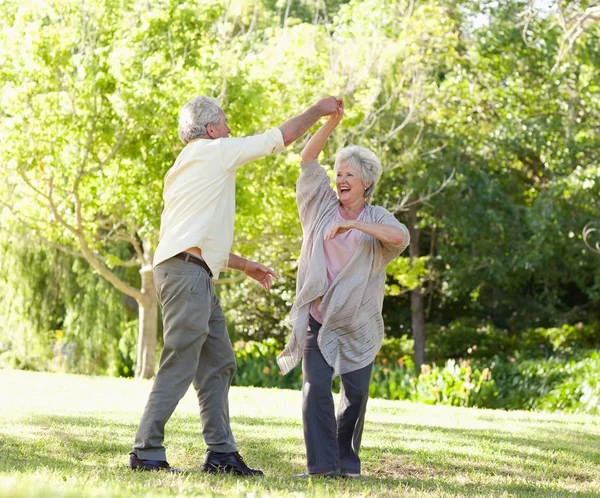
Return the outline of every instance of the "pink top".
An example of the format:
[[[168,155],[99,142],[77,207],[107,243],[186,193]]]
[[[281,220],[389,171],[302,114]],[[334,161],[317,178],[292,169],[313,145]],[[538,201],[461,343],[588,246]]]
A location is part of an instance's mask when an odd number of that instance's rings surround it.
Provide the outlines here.
[[[362,233],[358,230],[353,229],[338,235],[333,239],[324,241],[324,250],[327,272],[328,284],[331,285],[337,276],[346,265],[354,253],[359,244]],[[321,299],[320,297],[311,303],[310,313],[320,324],[323,320],[322,314],[319,309]],[[325,230],[323,236],[335,222],[341,222],[346,221],[341,215],[338,209],[335,217]],[[363,210],[355,221],[361,221],[364,216],[365,210]]]

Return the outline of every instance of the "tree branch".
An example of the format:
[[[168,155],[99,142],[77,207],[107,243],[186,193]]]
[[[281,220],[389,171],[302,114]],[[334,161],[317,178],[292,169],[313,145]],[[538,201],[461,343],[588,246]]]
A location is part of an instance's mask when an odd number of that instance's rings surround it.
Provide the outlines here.
[[[79,244],[81,254],[88,263],[107,281],[120,291],[129,296],[134,298],[138,301],[143,301],[148,298],[139,290],[128,284],[115,275],[104,263],[99,256],[94,253],[90,248],[84,234],[80,211],[80,203],[78,195],[76,195],[76,209],[78,220],[78,227],[75,228],[68,224],[60,214],[52,198],[52,180],[50,177],[49,182],[49,192],[48,198],[51,209],[55,218],[63,227],[72,232]]]
[[[440,186],[433,192],[429,191],[426,195],[420,196],[413,201],[408,202],[412,191],[410,191],[403,197],[401,201],[393,206],[390,210],[392,213],[405,212],[411,208],[420,204],[426,203],[431,199],[436,196],[449,186],[453,180],[456,171],[454,167],[449,176],[444,178]]]

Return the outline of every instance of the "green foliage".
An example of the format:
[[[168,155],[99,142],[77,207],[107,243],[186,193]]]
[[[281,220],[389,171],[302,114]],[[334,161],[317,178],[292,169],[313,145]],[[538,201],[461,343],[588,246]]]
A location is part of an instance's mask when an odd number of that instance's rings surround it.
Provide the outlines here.
[[[86,264],[81,259],[41,246],[27,247],[16,237],[1,237],[0,242],[0,282],[6,291],[0,298],[0,314],[3,318],[5,326],[0,330],[0,367],[21,368],[31,370],[45,370],[81,373],[131,376],[137,335],[137,321],[131,321],[137,310],[134,302],[124,303],[123,296],[104,280],[89,271]]]
[[[223,105],[236,136],[252,134],[281,124],[327,93],[345,97],[347,116],[327,145],[321,161],[329,168],[339,147],[353,143],[369,147],[380,156],[385,169],[373,201],[393,211],[404,222],[407,205],[418,205],[416,228],[422,233],[417,258],[402,257],[390,263],[383,311],[388,335],[399,339],[385,344],[380,357],[392,363],[411,352],[409,291],[421,287],[426,294],[428,360],[443,365],[448,359],[535,358],[578,354],[580,348],[598,348],[597,325],[600,321],[600,258],[583,244],[582,227],[598,219],[600,142],[596,124],[600,121],[600,30],[597,23],[585,29],[558,70],[551,72],[563,35],[547,17],[534,18],[524,40],[520,25],[523,2],[510,0],[487,10],[476,2],[382,0],[317,2],[160,0],[24,2],[11,0],[0,2],[0,140],[2,233],[17,233],[23,244],[6,243],[2,250],[5,293],[0,299],[0,316],[7,325],[0,339],[5,363],[25,368],[48,369],[61,354],[63,369],[130,375],[136,341],[135,306],[100,282],[98,275],[75,256],[57,256],[55,247],[78,252],[84,239],[94,257],[136,290],[140,283],[137,267],[119,267],[124,261],[148,265],[158,238],[162,179],[182,147],[177,138],[177,113],[183,103],[197,94],[215,95]],[[220,294],[234,341],[274,338],[280,346],[289,332],[287,316],[294,297],[296,264],[302,237],[295,204],[295,188],[301,144],[280,155],[252,163],[238,172],[235,251],[274,267],[282,276],[270,294],[233,273],[224,274]],[[473,16],[483,8],[489,22],[473,27]],[[257,363],[252,382],[270,363]],[[453,181],[438,193],[441,182],[453,172]],[[46,201],[52,192],[55,209]]]
[[[275,359],[281,348],[275,339],[268,339],[261,342],[252,341],[246,342],[239,342],[234,345],[237,364],[238,364],[236,374],[232,385],[243,386],[268,387],[291,388],[299,388],[302,383],[300,370],[296,369],[287,375],[283,376],[277,365]]]
[[[391,262],[386,269],[386,273],[392,278],[391,283],[386,284],[386,295],[393,296],[400,295],[403,290],[412,290],[420,286],[422,281],[431,275],[431,271],[428,265],[429,260],[429,256],[425,256],[412,259],[404,257],[397,258]]]
[[[498,407],[513,409],[539,409],[596,414],[600,413],[600,379],[599,375],[600,357],[596,350],[586,354],[580,353],[577,358],[564,358],[554,357],[547,359],[530,360],[500,359],[493,363],[491,368],[499,394],[497,402]]]
[[[454,320],[447,326],[438,326],[431,324],[427,327],[428,339],[428,352],[431,362],[443,361],[449,358],[490,358],[503,352],[514,352],[518,344],[518,338],[511,334],[506,330],[497,328],[491,323],[481,323],[475,318],[465,317]]]
[[[600,414],[600,356],[596,350],[590,356],[579,361],[572,360],[565,363],[561,371],[561,380],[537,403],[537,408],[554,411],[575,412],[581,412],[596,415]]]
[[[531,351],[537,349],[542,349],[553,355],[570,355],[577,352],[582,349],[588,349],[596,347],[600,347],[599,324],[591,324],[585,325],[580,322],[574,325],[564,324],[559,327],[529,329],[523,332],[520,349],[527,351]]]
[[[381,348],[377,355],[377,361],[384,363],[395,363],[406,356],[411,356],[414,352],[414,340],[408,338],[406,334],[400,337],[384,337],[383,343]]]
[[[269,338],[273,339],[281,348],[291,330],[289,323],[289,315],[296,289],[290,288],[291,282],[287,280],[276,282],[270,292],[266,292],[253,281],[248,279],[230,286],[224,286],[219,289],[219,295],[222,306],[226,311],[229,331],[232,341],[264,341]],[[241,301],[247,303],[244,307],[240,306]]]
[[[370,396],[394,399],[407,400],[429,404],[439,404],[455,406],[469,406],[488,407],[493,406],[497,393],[494,381],[488,368],[473,370],[468,361],[462,361],[448,360],[444,367],[422,365],[420,374],[416,377],[413,363],[410,357],[404,357],[395,365],[377,364],[374,369],[370,392]]]
[[[489,359],[458,360],[448,359],[442,367],[435,365],[423,365],[420,372],[416,372],[414,363],[409,354],[398,355],[411,346],[410,341],[403,339],[387,339],[375,362],[369,391],[370,397],[434,404],[469,407],[559,411],[600,414],[600,356],[597,351],[579,353],[578,359],[553,357],[549,358],[528,359],[503,356]],[[301,389],[302,384],[301,369],[297,368],[284,377],[278,369],[275,359],[282,347],[273,338],[262,342],[237,342],[234,347],[238,365],[233,385]],[[334,391],[339,391],[339,379],[334,386]]]
[[[475,406],[486,407],[493,406],[497,393],[489,369],[473,369],[467,361],[457,362],[449,359],[444,368],[424,365],[420,374],[416,374],[414,364],[409,356],[395,356],[395,361],[387,360],[407,347],[406,338],[402,340],[388,340],[377,359],[373,371],[369,393],[370,397],[457,406]],[[302,385],[301,368],[297,368],[283,377],[274,359],[282,349],[273,338],[262,342],[237,342],[234,347],[237,363],[237,369],[233,384],[239,386],[272,387],[300,389]],[[339,379],[335,379],[334,391],[339,391]]]
[[[564,324],[559,327],[544,328],[540,327],[524,330],[519,335],[511,334],[508,330],[499,328],[490,323],[481,323],[475,318],[460,318],[445,326],[428,325],[429,355],[431,361],[444,361],[450,358],[469,358],[483,360],[489,360],[495,357],[521,356],[525,358],[547,358],[553,356],[563,357],[576,354],[582,350],[600,347],[600,335],[598,335],[598,324],[585,325],[580,322],[574,325]]]

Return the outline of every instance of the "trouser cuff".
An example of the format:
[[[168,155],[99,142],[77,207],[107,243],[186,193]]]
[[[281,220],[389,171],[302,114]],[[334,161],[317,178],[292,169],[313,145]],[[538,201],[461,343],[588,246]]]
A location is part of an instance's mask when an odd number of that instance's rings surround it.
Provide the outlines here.
[[[307,469],[309,474],[323,473],[332,472],[340,472],[340,467],[338,466],[332,465],[327,467],[320,465],[322,466],[308,466]]]
[[[146,460],[153,460],[166,461],[166,452],[164,449],[160,450],[151,450],[135,449],[134,447],[133,452],[139,459]]]
[[[211,451],[219,453],[228,453],[237,452],[238,450],[236,445],[234,444],[220,444],[216,445],[208,445],[208,449]]]

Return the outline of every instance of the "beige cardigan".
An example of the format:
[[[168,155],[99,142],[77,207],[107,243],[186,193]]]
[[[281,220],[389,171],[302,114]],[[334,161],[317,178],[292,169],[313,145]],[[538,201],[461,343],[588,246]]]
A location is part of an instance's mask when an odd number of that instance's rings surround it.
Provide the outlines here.
[[[324,249],[324,233],[341,205],[336,194],[330,185],[330,178],[316,159],[302,164],[302,169],[297,185],[296,197],[304,236],[298,268],[296,298],[291,311],[290,320],[293,328],[290,340],[277,359],[283,374],[287,373],[299,363],[302,357],[304,341],[309,320],[310,303],[322,295],[320,308],[323,316],[323,323],[318,336],[319,348],[328,364],[333,368],[335,376],[358,370],[372,363],[382,344],[384,333],[382,309],[387,264],[402,253],[409,243],[409,233],[407,228],[385,209],[377,206],[367,205],[363,221],[397,226],[405,233],[405,243],[401,246],[386,244],[369,235],[362,233],[358,248],[349,261],[330,286],[328,285]]]

